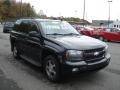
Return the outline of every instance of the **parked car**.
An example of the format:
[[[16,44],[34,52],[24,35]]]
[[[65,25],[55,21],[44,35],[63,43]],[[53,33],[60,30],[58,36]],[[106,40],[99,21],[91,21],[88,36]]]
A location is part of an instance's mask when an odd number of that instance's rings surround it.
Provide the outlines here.
[[[14,25],[14,22],[7,22],[3,24],[3,33],[9,33],[12,29]]]
[[[71,25],[80,33],[82,29],[83,31],[84,27],[80,25]]]
[[[60,80],[61,76],[62,75],[74,72],[87,71],[96,71],[101,69],[105,67],[109,64],[110,60],[110,55],[108,52],[108,47],[106,43],[96,39],[86,36],[79,34],[70,24],[65,21],[58,20],[38,19],[19,19],[21,20],[17,20],[10,34],[11,49],[13,53],[13,56],[16,58],[20,57],[37,66],[42,67],[45,72],[45,73],[49,80],[53,81],[57,81]]]
[[[88,36],[93,37],[93,33],[94,29],[90,27],[83,27],[80,31],[81,34],[84,35]]]
[[[104,30],[105,32],[105,28],[99,28],[87,27],[83,27],[79,32],[84,35],[96,38],[99,38],[103,33]]]
[[[102,33],[100,37],[99,36],[100,40],[107,41],[113,41],[120,42],[120,29],[114,28],[106,28],[106,30],[104,31],[102,31]]]

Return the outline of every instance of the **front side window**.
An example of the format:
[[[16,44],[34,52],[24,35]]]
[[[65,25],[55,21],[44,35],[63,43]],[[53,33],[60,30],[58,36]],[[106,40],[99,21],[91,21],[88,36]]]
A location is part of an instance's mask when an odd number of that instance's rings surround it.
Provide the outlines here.
[[[38,29],[36,24],[32,22],[30,22],[29,25],[29,33],[30,31],[34,31],[38,32]]]
[[[43,31],[46,35],[57,34],[65,34],[63,35],[67,34],[71,34],[69,33],[76,34],[80,34],[77,32],[78,31],[74,29],[70,24],[65,21],[44,21],[40,22],[40,23],[43,29]]]

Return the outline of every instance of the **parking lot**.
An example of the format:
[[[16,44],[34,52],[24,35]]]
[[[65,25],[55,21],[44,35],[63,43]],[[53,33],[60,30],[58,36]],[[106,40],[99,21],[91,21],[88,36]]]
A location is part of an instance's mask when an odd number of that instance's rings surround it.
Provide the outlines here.
[[[111,60],[110,65],[106,68],[98,72],[90,73],[83,73],[76,75],[71,75],[63,80],[62,82],[58,83],[53,83],[47,80],[46,78],[40,69],[41,68],[36,67],[21,59],[19,60],[14,59],[10,50],[9,35],[10,34],[3,34],[2,32],[2,28],[0,25],[0,90],[119,90],[120,88],[120,43],[110,42],[108,43],[109,47],[109,51],[111,54],[112,59]]]

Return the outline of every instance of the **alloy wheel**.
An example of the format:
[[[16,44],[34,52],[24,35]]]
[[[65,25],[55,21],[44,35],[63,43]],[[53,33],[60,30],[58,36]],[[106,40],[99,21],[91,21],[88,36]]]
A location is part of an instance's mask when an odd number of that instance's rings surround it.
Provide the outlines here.
[[[56,65],[54,61],[52,60],[48,60],[46,63],[46,68],[45,66],[46,74],[47,74],[49,78],[54,79],[56,76]]]

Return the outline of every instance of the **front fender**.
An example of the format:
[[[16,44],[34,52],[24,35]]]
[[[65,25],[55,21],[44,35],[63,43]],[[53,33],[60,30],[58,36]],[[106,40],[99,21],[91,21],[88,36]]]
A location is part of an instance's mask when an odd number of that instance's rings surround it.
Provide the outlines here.
[[[44,48],[45,49],[47,49],[56,53],[61,53],[65,51],[65,48],[60,45],[59,44],[48,41],[43,42],[45,43]]]

